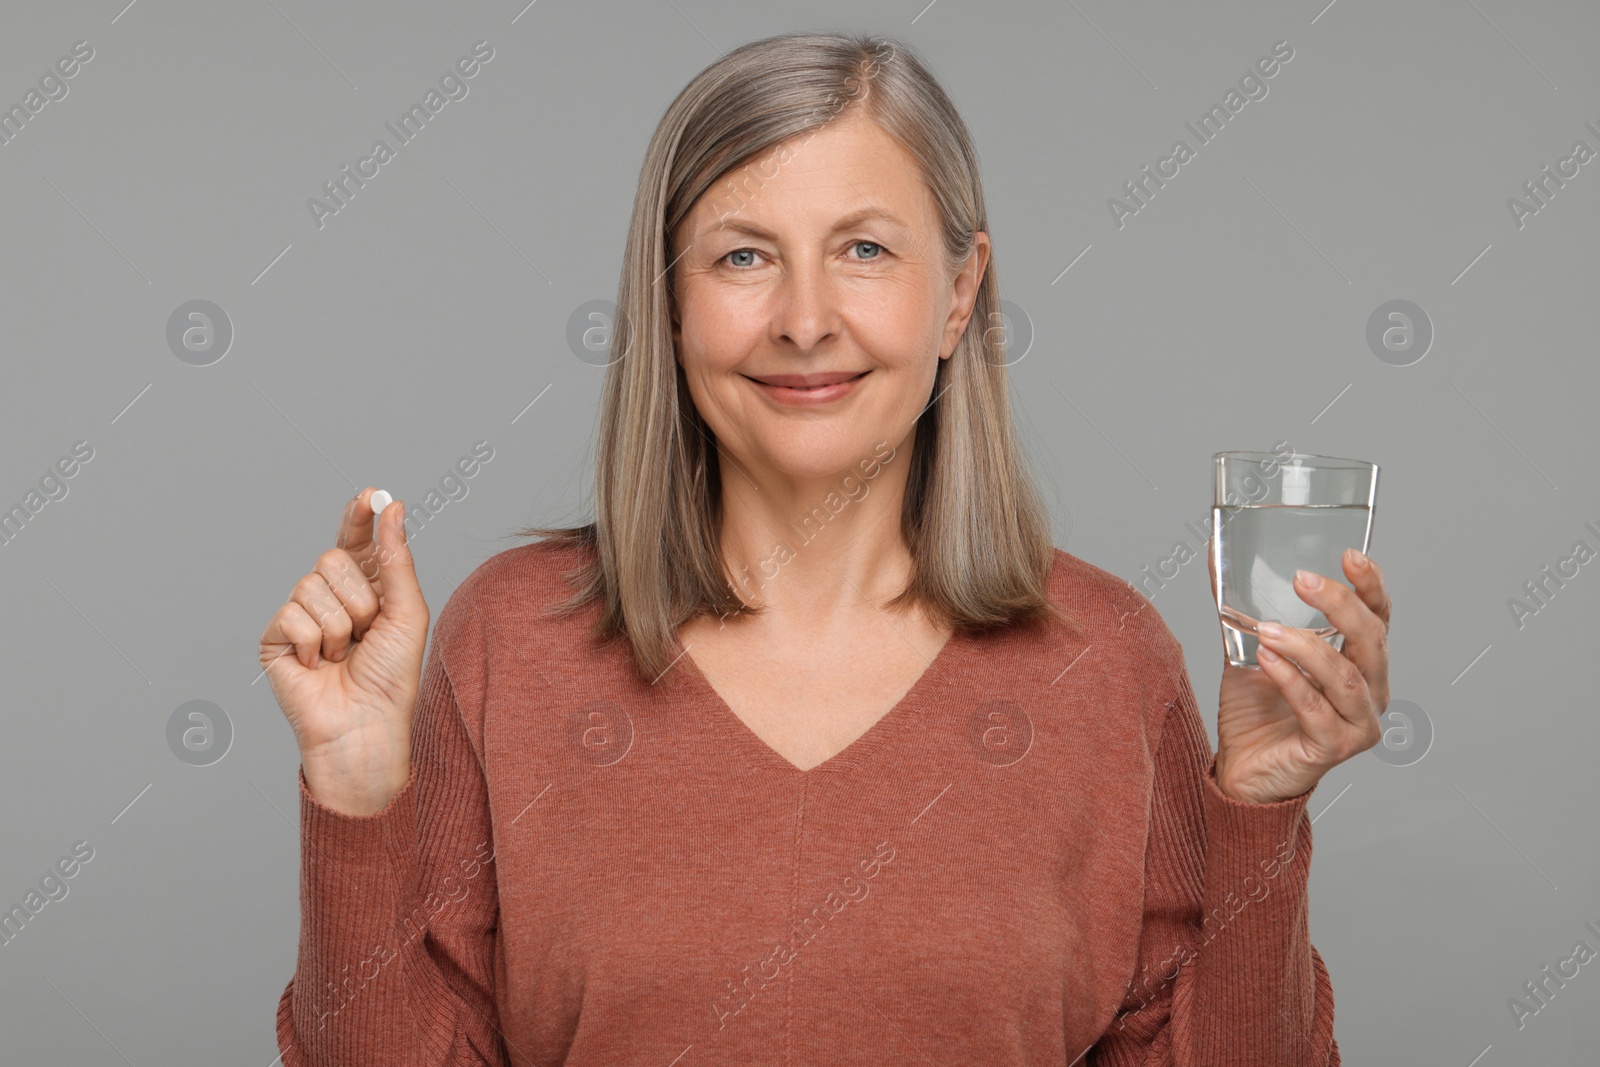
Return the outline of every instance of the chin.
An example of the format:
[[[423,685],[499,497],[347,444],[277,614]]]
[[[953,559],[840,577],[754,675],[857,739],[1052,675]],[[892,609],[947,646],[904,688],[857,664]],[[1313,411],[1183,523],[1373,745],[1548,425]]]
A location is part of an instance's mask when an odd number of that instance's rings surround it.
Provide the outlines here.
[[[855,469],[861,460],[872,455],[877,442],[853,437],[842,441],[834,434],[818,434],[816,440],[807,440],[808,435],[787,438],[767,451],[771,465],[784,475],[798,480],[825,478],[841,474],[847,468]]]

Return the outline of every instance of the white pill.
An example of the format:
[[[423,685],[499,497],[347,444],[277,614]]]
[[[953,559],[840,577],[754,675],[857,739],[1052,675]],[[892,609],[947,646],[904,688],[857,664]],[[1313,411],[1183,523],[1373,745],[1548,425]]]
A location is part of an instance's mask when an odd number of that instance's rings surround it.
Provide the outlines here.
[[[394,501],[390,493],[384,490],[379,489],[374,491],[368,500],[375,516],[381,516],[382,510]]]

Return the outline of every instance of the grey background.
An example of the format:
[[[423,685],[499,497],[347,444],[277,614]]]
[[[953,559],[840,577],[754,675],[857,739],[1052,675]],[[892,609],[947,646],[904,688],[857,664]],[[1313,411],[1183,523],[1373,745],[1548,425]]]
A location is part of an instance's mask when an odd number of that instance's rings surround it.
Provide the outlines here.
[[[1506,1002],[1600,923],[1594,653],[1600,562],[1586,565],[1520,628],[1507,603],[1581,541],[1600,549],[1593,410],[1599,161],[1589,164],[1519,229],[1506,202],[1600,123],[1600,10],[1579,0],[1177,4],[1044,3],[535,3],[8,3],[0,17],[0,104],[10,108],[79,39],[96,54],[0,154],[1,507],[16,503],[81,439],[95,455],[0,554],[6,739],[0,750],[0,906],[10,907],[79,839],[95,856],[0,954],[0,1010],[8,1063],[273,1063],[275,1003],[294,966],[298,924],[295,744],[255,660],[260,630],[332,538],[344,500],[369,483],[416,502],[480,439],[495,457],[413,540],[424,591],[433,609],[521,524],[585,518],[600,372],[567,346],[568,315],[589,300],[611,299],[642,150],[667,102],[722,50],[787,29],[860,29],[893,34],[928,60],[971,124],[982,157],[1001,290],[1032,326],[1033,346],[1014,368],[1016,406],[1054,508],[1057,545],[1132,581],[1184,544],[1201,548],[1213,451],[1292,446],[1383,465],[1371,550],[1393,587],[1392,696],[1421,708],[1435,734],[1424,759],[1396,767],[1367,752],[1332,771],[1316,789],[1311,931],[1335,982],[1337,1035],[1348,1064],[1593,1064],[1600,1032],[1600,961],[1587,966],[1519,1033]],[[482,39],[494,59],[320,231],[305,204]],[[1157,158],[1280,39],[1295,57],[1121,229],[1106,202]],[[1183,644],[1214,735],[1221,646],[1203,557],[1151,597]],[[1419,304],[1436,332],[1424,359],[1394,367],[1367,347],[1368,315],[1392,298]],[[168,316],[195,298],[220,305],[235,331],[225,357],[197,368],[167,347]],[[224,759],[195,767],[168,749],[168,719],[191,699],[222,707],[234,733]]]

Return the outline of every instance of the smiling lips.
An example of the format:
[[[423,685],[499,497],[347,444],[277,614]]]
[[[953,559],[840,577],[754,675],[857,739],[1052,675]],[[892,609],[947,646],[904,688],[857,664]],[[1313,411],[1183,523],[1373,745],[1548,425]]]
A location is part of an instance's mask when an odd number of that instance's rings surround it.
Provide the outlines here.
[[[853,372],[835,372],[804,374],[782,374],[765,376],[752,379],[762,384],[791,388],[809,388],[836,384],[863,376],[866,372]]]
[[[853,372],[843,371],[806,374],[779,374],[750,379],[774,400],[789,405],[808,406],[830,402],[846,395],[854,389],[857,382],[871,371]]]

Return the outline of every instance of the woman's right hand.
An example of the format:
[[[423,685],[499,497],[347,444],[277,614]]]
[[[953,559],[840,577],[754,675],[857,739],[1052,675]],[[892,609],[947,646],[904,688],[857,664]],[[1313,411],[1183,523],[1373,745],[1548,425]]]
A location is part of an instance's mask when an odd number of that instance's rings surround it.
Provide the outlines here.
[[[374,540],[374,518],[369,502],[374,488],[368,487],[346,504],[334,547],[323,553],[270,621],[260,639],[260,663],[266,671],[276,699],[296,736],[308,789],[326,806],[347,814],[368,815],[381,811],[406,783],[410,773],[410,724],[419,689],[430,616],[417,579],[405,534],[403,502],[397,500],[384,509]]]

